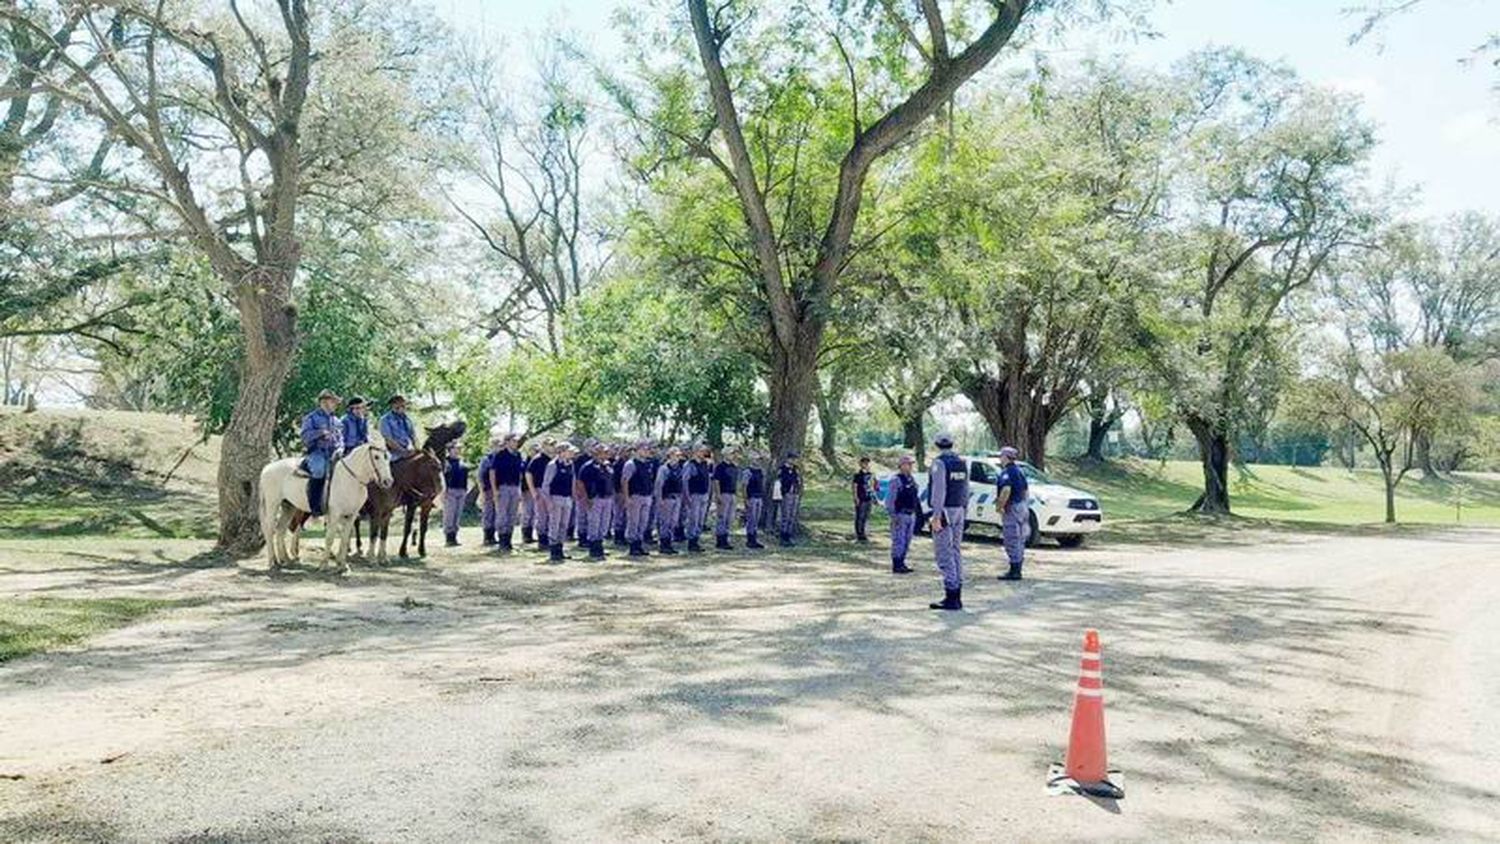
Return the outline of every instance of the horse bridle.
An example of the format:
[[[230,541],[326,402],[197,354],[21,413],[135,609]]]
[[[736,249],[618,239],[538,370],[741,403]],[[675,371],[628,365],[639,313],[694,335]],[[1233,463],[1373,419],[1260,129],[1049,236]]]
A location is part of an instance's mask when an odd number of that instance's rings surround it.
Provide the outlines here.
[[[352,454],[352,450],[349,454],[341,458],[338,462],[338,466],[344,469],[358,483],[359,479],[347,463]],[[379,479],[374,448],[371,447],[366,450],[371,462],[372,478]]]

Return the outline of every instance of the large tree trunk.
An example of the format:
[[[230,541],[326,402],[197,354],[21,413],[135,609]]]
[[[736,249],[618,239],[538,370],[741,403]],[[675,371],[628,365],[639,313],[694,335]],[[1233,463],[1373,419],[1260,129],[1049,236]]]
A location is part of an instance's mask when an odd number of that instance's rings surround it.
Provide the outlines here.
[[[1231,513],[1227,481],[1227,472],[1229,461],[1228,434],[1216,429],[1208,420],[1189,418],[1187,424],[1198,445],[1204,480],[1204,492],[1189,510],[1202,514],[1211,515]]]
[[[1034,400],[1020,384],[1019,375],[1000,378],[989,376],[971,376],[964,380],[963,392],[983,418],[999,445],[1010,445],[1022,450],[1022,458],[1038,468],[1045,468],[1046,456],[1046,439],[1055,420],[1049,408]]]
[[[919,471],[925,471],[927,467],[925,461],[925,444],[926,440],[924,420],[925,413],[918,413],[914,417],[902,420],[903,442],[904,447],[912,451]]]
[[[827,387],[818,389],[815,394],[815,401],[818,412],[820,433],[819,448],[827,466],[836,473],[842,474],[843,470],[837,455],[837,432],[842,420],[843,389],[838,383],[832,383]]]
[[[291,276],[296,272],[292,269],[258,269],[250,271],[248,280],[235,285],[240,292],[237,302],[245,332],[245,353],[240,364],[239,391],[222,439],[218,476],[219,496],[219,548],[234,554],[248,554],[259,548],[263,541],[259,520],[259,473],[271,456],[280,399],[297,350],[296,313],[290,302]]]
[[[1113,426],[1115,420],[1111,415],[1099,416],[1091,415],[1087,449],[1084,455],[1085,459],[1101,463],[1105,458],[1103,454],[1103,448],[1109,432]]]
[[[766,379],[770,397],[771,423],[770,442],[772,458],[778,464],[788,452],[802,450],[805,444],[809,417],[817,387],[816,369],[817,349],[821,339],[821,327],[805,322],[799,324],[796,331],[797,343],[788,351],[773,342],[771,370]]]
[[[1434,480],[1440,477],[1433,458],[1433,445],[1431,433],[1419,432],[1414,435],[1413,440],[1416,464],[1422,471],[1424,481]]]
[[[1381,466],[1385,490],[1385,522],[1393,525],[1396,521],[1395,501],[1394,496],[1396,485],[1389,459],[1384,459]]]

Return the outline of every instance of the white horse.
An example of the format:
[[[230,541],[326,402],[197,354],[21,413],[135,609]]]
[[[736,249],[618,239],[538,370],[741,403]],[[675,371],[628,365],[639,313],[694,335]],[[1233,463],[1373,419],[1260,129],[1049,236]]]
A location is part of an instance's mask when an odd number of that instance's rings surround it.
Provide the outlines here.
[[[388,489],[393,482],[388,451],[383,436],[372,430],[369,442],[352,450],[330,466],[329,473],[324,568],[331,561],[337,561],[341,572],[348,572],[347,558],[354,521],[366,502],[369,483]],[[300,529],[311,518],[307,494],[307,478],[297,473],[301,458],[293,457],[271,462],[260,474],[261,522],[270,568],[274,571],[300,557]]]

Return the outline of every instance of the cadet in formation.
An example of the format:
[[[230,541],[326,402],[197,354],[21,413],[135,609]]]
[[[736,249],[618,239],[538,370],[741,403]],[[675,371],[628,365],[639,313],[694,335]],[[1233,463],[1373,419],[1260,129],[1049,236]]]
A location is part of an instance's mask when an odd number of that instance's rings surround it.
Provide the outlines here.
[[[629,547],[629,556],[634,557],[648,556],[644,546],[653,498],[655,481],[651,466],[650,445],[645,442],[637,443],[635,455],[626,461],[621,471],[621,488],[626,500],[626,537]]]
[[[571,444],[564,442],[557,447],[557,455],[547,464],[541,488],[545,492],[547,504],[547,527],[545,540],[548,544],[551,561],[557,563],[566,560],[563,545],[568,523],[572,515],[574,499],[574,471],[573,462],[576,451]]]
[[[673,547],[674,535],[673,526],[677,524],[684,490],[683,485],[682,449],[673,446],[669,451],[666,462],[658,469],[655,484],[655,498],[659,531],[659,552],[665,555],[677,555],[677,550]]]
[[[963,566],[961,549],[968,498],[968,476],[966,462],[953,452],[953,439],[945,434],[940,434],[934,442],[940,452],[930,468],[928,489],[930,505],[932,509],[931,528],[937,566],[942,575],[945,595],[943,601],[930,604],[931,609],[953,611],[962,609]]]
[[[588,502],[587,533],[588,558],[592,560],[605,560],[604,539],[608,529],[614,495],[612,471],[609,462],[607,445],[597,442],[593,447],[593,457],[578,472]],[[580,521],[580,532],[582,532],[582,521]]]
[[[913,569],[907,566],[906,559],[920,508],[920,496],[917,482],[913,476],[914,460],[910,455],[903,455],[899,461],[897,473],[891,477],[885,500],[885,507],[890,519],[892,572],[898,574],[912,573]]]
[[[779,470],[778,481],[781,498],[779,508],[780,541],[783,547],[793,546],[798,514],[798,507],[802,491],[802,482],[798,465],[799,454],[794,451],[787,454]]]
[[[493,541],[501,552],[512,552],[516,524],[521,503],[523,478],[526,473],[526,462],[519,450],[519,435],[508,432],[501,440],[502,447],[494,457],[489,476],[483,481],[491,490],[495,502],[496,516]]]
[[[746,547],[750,549],[761,549],[766,547],[758,541],[758,534],[764,507],[766,485],[765,472],[762,466],[763,454],[752,454],[749,465],[744,469],[742,478],[745,497],[745,513]]]
[[[547,508],[548,496],[543,486],[546,469],[551,459],[552,439],[546,438],[538,444],[534,444],[532,454],[527,463],[525,476],[523,480],[525,484],[525,505],[527,518],[523,521],[523,540],[529,543],[534,537],[538,545],[538,550],[548,550],[549,544],[546,537],[548,514]]]
[[[1000,580],[1017,581],[1022,579],[1026,537],[1030,519],[1029,502],[1029,484],[1018,463],[1019,450],[1011,446],[1004,446],[998,454],[1002,468],[997,483],[997,507],[1001,509],[1003,541],[1008,560],[1008,572],[999,576]]]
[[[715,528],[716,550],[732,550],[733,548],[729,538],[736,509],[740,470],[734,461],[735,452],[725,450],[721,460],[714,466],[712,475],[713,497],[718,506]]]
[[[311,516],[323,516],[325,504],[324,498],[327,479],[334,464],[339,458],[344,448],[342,420],[335,414],[340,398],[330,390],[323,389],[317,397],[317,408],[303,418],[300,429],[300,437],[305,450],[303,466],[309,477],[307,492]]]
[[[699,553],[703,551],[700,540],[709,505],[713,478],[712,451],[708,446],[699,446],[692,459],[686,465],[684,471],[687,510],[684,520],[688,552]]]
[[[448,445],[444,471],[445,489],[443,503],[443,518],[446,547],[455,547],[459,545],[458,536],[461,517],[467,498],[469,466],[461,460],[459,442],[455,441]]]
[[[493,472],[494,461],[503,446],[503,438],[497,435],[492,435],[488,444],[489,449],[481,461],[478,468],[481,511],[481,523],[483,534],[482,545],[491,546],[496,544],[495,534],[498,521],[498,514],[495,499]]]
[[[854,474],[852,480],[854,503],[854,524],[856,541],[863,543],[868,541],[867,532],[868,519],[874,497],[873,492],[873,476],[870,471],[870,457],[862,456],[859,460],[859,471]]]

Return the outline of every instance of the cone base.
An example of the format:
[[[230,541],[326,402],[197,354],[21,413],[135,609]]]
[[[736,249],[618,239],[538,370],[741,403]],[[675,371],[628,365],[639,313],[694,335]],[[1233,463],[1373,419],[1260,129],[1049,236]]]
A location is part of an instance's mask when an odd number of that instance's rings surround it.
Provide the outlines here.
[[[1118,769],[1111,769],[1106,772],[1106,778],[1099,782],[1078,782],[1066,776],[1064,763],[1058,762],[1049,766],[1046,783],[1046,787],[1050,795],[1072,794],[1118,800],[1124,798],[1124,774]]]

